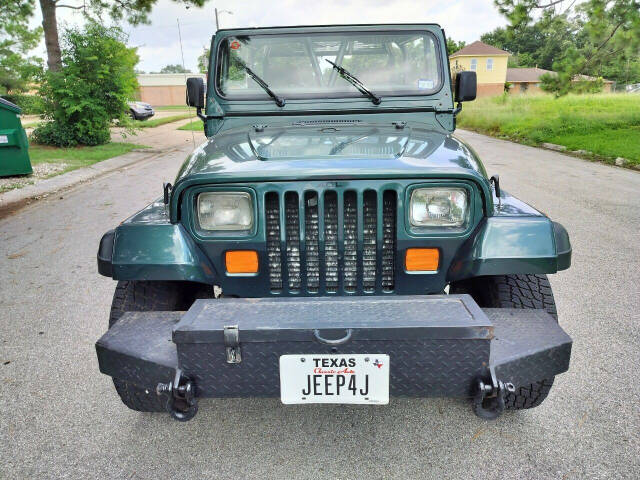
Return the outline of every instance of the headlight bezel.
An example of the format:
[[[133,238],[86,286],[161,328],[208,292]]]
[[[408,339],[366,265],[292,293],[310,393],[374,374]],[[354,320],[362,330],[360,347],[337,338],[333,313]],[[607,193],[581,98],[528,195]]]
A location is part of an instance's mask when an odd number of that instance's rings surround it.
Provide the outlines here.
[[[480,195],[476,187],[469,183],[457,181],[432,181],[409,185],[406,190],[405,195],[405,202],[404,215],[407,234],[408,233],[415,236],[459,236],[466,235],[477,221],[477,214],[478,208],[483,209],[478,204]],[[412,215],[412,200],[415,191],[424,189],[441,190],[462,190],[466,195],[466,212],[463,223],[459,226],[437,225],[418,225],[413,222]]]
[[[196,200],[196,219],[200,229],[209,232],[246,232],[251,231],[255,222],[255,212],[252,204],[251,195],[246,192],[234,192],[212,191],[210,192],[203,192],[197,195]],[[230,198],[237,197],[242,202],[248,204],[250,221],[247,226],[237,223],[235,224],[221,225],[214,228],[208,228],[203,225],[201,214],[201,207],[204,201],[214,197],[225,197]]]
[[[222,185],[218,187],[197,187],[190,190],[187,196],[185,206],[190,206],[185,216],[185,222],[189,227],[195,238],[201,241],[212,240],[248,239],[256,236],[258,229],[259,218],[256,193],[252,188],[236,186],[226,187]],[[252,226],[247,230],[234,230],[228,229],[212,230],[206,229],[200,224],[198,203],[200,195],[209,193],[220,194],[241,194],[248,195],[250,201],[252,216]]]

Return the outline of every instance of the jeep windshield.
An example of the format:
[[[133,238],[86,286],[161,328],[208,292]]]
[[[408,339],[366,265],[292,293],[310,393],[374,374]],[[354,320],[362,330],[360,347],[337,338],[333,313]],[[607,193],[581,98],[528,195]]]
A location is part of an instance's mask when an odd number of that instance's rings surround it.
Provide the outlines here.
[[[429,31],[357,32],[241,35],[226,37],[219,45],[216,78],[216,87],[223,98],[230,100],[257,100],[270,99],[268,94],[247,72],[243,64],[257,75],[278,95],[287,99],[363,97],[363,93],[340,75],[330,62],[345,69],[378,96],[402,96],[431,95],[441,88],[443,75],[436,39]]]

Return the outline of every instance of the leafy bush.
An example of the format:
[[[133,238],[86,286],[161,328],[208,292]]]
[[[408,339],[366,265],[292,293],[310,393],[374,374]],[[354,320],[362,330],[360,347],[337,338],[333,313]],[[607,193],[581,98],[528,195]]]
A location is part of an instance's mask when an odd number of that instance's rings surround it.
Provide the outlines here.
[[[94,23],[89,23],[84,29],[72,28],[65,31],[62,40],[62,69],[58,72],[47,72],[43,78],[40,92],[45,101],[44,117],[47,121],[36,128],[32,134],[34,142],[56,146],[97,145],[107,143],[110,138],[110,127],[114,121],[127,126],[129,122],[126,116],[128,100],[132,98],[137,87],[137,83],[134,68],[138,61],[136,50],[125,45],[126,37],[120,28],[107,27]]]
[[[1,97],[17,105],[22,109],[22,113],[26,115],[38,115],[44,113],[44,101],[39,95],[17,94],[6,94]]]
[[[54,121],[48,121],[40,124],[33,132],[31,138],[35,143],[62,147],[73,147],[80,144],[90,146],[101,145],[110,141],[110,132],[109,127],[103,128],[102,121],[97,124],[93,124],[89,121],[74,125],[61,123]]]

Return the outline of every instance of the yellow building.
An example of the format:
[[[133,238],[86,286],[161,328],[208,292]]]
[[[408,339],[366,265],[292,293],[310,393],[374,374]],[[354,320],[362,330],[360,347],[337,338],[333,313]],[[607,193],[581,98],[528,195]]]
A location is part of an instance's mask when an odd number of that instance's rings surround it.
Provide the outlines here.
[[[450,55],[450,63],[452,75],[459,71],[475,71],[477,75],[477,97],[495,95],[503,93],[507,75],[508,52],[486,44],[480,41],[476,41],[466,46],[460,50]]]

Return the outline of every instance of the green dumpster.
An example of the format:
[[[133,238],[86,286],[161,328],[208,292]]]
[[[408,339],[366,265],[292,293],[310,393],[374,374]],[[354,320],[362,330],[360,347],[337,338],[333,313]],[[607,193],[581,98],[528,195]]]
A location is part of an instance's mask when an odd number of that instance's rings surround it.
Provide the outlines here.
[[[16,105],[0,97],[0,176],[4,176],[28,174],[32,174],[32,169],[28,151],[28,141],[19,116],[21,109]]]

